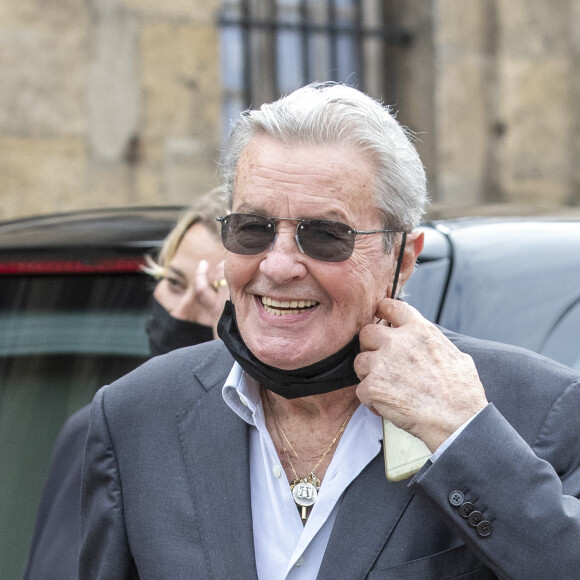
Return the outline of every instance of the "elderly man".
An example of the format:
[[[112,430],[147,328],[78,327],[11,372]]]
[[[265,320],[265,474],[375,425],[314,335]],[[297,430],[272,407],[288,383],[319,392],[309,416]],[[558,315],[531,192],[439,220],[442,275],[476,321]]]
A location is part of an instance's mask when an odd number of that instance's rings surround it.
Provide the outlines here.
[[[580,561],[580,381],[572,371],[528,352],[442,332],[405,303],[393,299],[411,274],[424,240],[417,228],[426,199],[425,173],[409,138],[385,108],[357,90],[339,85],[314,85],[242,115],[231,136],[222,165],[230,212],[221,219],[226,256],[225,273],[231,295],[217,329],[222,340],[174,352],[156,359],[95,395],[84,469],[80,578],[352,579],[369,578],[418,579],[475,578],[577,578]],[[382,417],[421,440],[433,455],[411,480],[390,481],[384,476]]]

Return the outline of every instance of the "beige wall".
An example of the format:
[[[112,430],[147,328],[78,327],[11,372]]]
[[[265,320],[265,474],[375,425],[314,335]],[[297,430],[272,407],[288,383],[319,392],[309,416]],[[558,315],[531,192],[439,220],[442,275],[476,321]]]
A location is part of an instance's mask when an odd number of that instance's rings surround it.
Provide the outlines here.
[[[220,139],[219,51],[216,19],[219,0],[5,0],[0,6],[0,218],[105,206],[185,203],[217,184],[216,160]],[[391,48],[393,78],[400,120],[418,133],[418,147],[427,168],[433,200],[439,205],[473,205],[485,202],[580,204],[580,0],[389,0],[389,17],[412,32],[416,41],[408,48]]]
[[[399,67],[401,118],[420,134],[419,148],[428,170],[433,200],[444,205],[473,205],[485,202],[506,202],[514,204],[580,204],[580,0],[396,0],[400,7],[400,21],[421,39],[402,55]]]
[[[217,31],[214,23],[217,1],[158,0],[6,0],[0,7],[0,218],[105,206],[187,203],[194,196],[216,185],[215,159],[219,143],[220,104]]]

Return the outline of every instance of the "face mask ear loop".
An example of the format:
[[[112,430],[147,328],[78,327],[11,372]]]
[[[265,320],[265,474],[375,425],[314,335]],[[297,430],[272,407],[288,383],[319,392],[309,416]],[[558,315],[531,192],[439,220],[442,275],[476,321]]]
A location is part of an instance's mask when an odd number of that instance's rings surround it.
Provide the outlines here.
[[[406,232],[402,232],[402,238],[401,245],[397,261],[397,263],[392,289],[391,298],[395,299],[395,295],[398,283],[400,273],[402,266],[403,259],[406,242]],[[380,323],[383,319],[379,319],[376,324]],[[388,324],[389,328],[391,325],[389,322]]]
[[[398,282],[399,277],[402,265],[404,253],[406,242],[406,233],[403,231],[401,245],[398,258],[397,263],[392,289],[391,298],[396,299],[396,293]]]

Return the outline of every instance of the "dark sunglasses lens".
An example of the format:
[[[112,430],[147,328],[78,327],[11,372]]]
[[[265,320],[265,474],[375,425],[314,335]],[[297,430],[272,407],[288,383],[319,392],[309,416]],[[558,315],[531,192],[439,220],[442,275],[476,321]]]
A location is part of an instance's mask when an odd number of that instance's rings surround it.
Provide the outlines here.
[[[303,250],[308,256],[320,261],[331,262],[341,262],[347,260],[352,254],[354,246],[355,236],[351,229],[348,225],[336,222],[321,220],[303,220],[298,227],[298,239]]]
[[[244,255],[256,255],[266,250],[273,240],[275,235],[275,227],[273,223],[266,218],[259,216],[240,214],[233,214],[224,218],[222,222],[222,242],[227,250],[234,253]]]

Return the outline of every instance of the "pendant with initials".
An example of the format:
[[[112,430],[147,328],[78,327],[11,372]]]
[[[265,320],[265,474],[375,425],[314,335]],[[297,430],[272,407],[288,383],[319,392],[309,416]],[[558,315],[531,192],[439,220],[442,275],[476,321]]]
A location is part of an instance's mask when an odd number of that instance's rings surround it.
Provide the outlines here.
[[[312,506],[316,501],[318,496],[318,491],[320,488],[320,481],[312,471],[307,478],[297,478],[289,485],[295,502],[300,509],[302,520],[306,520],[308,516],[308,508]]]
[[[315,486],[311,483],[307,481],[301,481],[294,486],[292,490],[293,497],[296,504],[302,507],[308,507],[312,506],[315,502],[317,498],[317,490]]]

